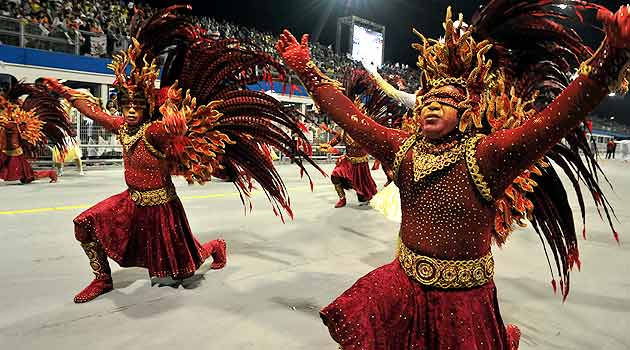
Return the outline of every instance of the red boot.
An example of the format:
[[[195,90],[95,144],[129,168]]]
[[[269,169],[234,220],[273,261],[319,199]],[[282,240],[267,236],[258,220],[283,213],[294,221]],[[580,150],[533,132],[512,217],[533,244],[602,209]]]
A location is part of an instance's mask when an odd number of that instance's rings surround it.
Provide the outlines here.
[[[346,204],[345,192],[341,184],[334,184],[335,188],[336,191],[339,197],[339,199],[335,205],[335,208],[340,208],[345,206]]]
[[[213,263],[211,265],[211,269],[217,270],[224,268],[227,262],[227,245],[224,239],[218,239],[217,240],[213,240],[203,244],[204,249],[209,252],[213,259]]]
[[[90,265],[96,278],[85,288],[74,297],[74,303],[84,303],[92,300],[101,295],[113,290],[113,284],[111,276],[111,272],[108,264],[107,257],[104,251],[97,242],[93,241],[94,242],[83,243],[81,244],[90,261]]]
[[[519,346],[521,334],[520,330],[516,325],[512,324],[508,324],[506,327],[507,336],[509,344],[509,349],[512,350],[517,350]]]
[[[101,295],[113,290],[113,284],[111,276],[105,274],[101,276],[98,276],[85,288],[74,297],[74,303],[84,303],[92,300]]]
[[[50,183],[58,182],[57,181],[58,177],[57,176],[57,172],[54,170],[43,170],[39,171],[35,171],[35,178],[38,179],[44,178],[46,177],[50,178]]]
[[[50,183],[56,183],[58,179],[57,172],[54,170],[50,170],[48,175],[50,179]]]

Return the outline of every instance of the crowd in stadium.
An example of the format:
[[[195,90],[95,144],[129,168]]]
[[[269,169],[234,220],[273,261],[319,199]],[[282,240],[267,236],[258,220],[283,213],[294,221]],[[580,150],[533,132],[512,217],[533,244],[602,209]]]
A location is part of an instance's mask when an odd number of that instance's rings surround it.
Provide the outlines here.
[[[67,39],[69,44],[73,44],[77,37],[82,46],[81,53],[107,57],[125,48],[129,43],[128,28],[130,19],[135,7],[142,10],[147,17],[154,11],[145,4],[124,0],[105,0],[97,2],[78,0],[64,2],[60,0],[8,0],[0,5],[0,16],[24,20],[28,25],[27,30],[32,34]],[[277,57],[274,47],[278,37],[271,33],[262,32],[255,29],[208,17],[196,17],[197,22],[208,31],[210,35],[217,37],[233,37],[252,42],[266,52]],[[360,64],[345,56],[337,55],[331,47],[313,42],[312,49],[313,59],[326,74],[338,79],[346,69]],[[417,80],[412,69],[407,66],[396,63],[385,63],[380,70],[381,74],[398,76],[405,82],[401,87],[411,92],[417,88]],[[102,52],[89,52],[89,40],[95,36],[106,36],[106,44]]]

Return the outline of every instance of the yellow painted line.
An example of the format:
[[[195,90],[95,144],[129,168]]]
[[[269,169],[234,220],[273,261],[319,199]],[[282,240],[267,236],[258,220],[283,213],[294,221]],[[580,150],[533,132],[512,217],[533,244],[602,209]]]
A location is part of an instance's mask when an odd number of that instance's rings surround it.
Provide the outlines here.
[[[61,211],[79,209],[89,208],[93,205],[81,204],[83,205],[74,205],[55,207],[51,207],[37,208],[14,210],[4,211],[0,211],[0,215],[5,215],[26,214],[46,212],[55,211]],[[236,191],[233,192],[219,193],[203,195],[181,196],[180,199],[182,200],[203,199],[218,198],[234,196],[238,196],[240,194]],[[310,191],[310,186],[300,186],[302,187],[287,188],[288,191],[298,191],[300,192],[306,190]],[[260,190],[252,190],[252,196],[263,192]]]

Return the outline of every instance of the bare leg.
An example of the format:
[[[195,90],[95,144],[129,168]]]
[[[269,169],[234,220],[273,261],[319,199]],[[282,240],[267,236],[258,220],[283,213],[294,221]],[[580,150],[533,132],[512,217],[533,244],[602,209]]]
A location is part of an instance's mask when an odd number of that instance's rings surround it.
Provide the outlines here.
[[[82,175],[86,175],[85,174],[83,170],[83,166],[82,161],[80,158],[76,158],[75,161],[77,167],[79,171],[79,175],[84,176]]]

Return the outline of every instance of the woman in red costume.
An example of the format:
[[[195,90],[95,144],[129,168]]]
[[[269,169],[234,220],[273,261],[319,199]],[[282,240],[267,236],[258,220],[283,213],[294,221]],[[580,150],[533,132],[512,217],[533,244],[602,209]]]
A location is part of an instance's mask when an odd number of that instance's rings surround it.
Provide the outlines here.
[[[230,173],[245,202],[250,194],[252,186],[250,179],[255,179],[269,197],[277,216],[284,210],[291,214],[284,184],[265,151],[268,143],[288,154],[304,155],[304,150],[296,149],[289,136],[278,125],[283,125],[304,138],[299,129],[299,116],[284,107],[276,100],[262,93],[246,90],[245,85],[263,78],[255,74],[254,65],[264,69],[277,68],[282,73],[280,65],[269,57],[236,40],[228,39],[218,41],[207,38],[203,30],[192,25],[189,19],[174,12],[189,12],[191,8],[177,6],[160,11],[136,28],[132,28],[133,42],[128,51],[115,56],[110,66],[114,71],[123,117],[113,117],[101,109],[96,101],[51,79],[46,80],[48,85],[67,99],[81,112],[118,136],[123,148],[125,179],[128,189],[95,205],[75,218],[75,235],[88,256],[95,279],[73,299],[77,303],[87,302],[113,289],[108,257],[124,267],[134,266],[148,268],[150,276],[182,279],[192,276],[208,256],[213,258],[212,269],[222,269],[226,263],[226,242],[214,239],[201,245],[191,231],[182,205],[171,181],[171,175],[183,175],[189,183],[208,181],[215,172]],[[162,90],[154,92],[154,84],[159,72],[155,59],[163,53],[167,55],[161,78]],[[293,158],[303,171],[301,159]]]
[[[363,277],[320,313],[334,340],[344,349],[396,350],[409,349],[517,349],[521,332],[513,324],[505,328],[499,310],[496,290],[493,280],[494,266],[490,243],[504,243],[513,223],[523,224],[528,218],[555,258],[561,278],[560,288],[564,297],[569,293],[569,270],[579,263],[575,228],[564,188],[549,160],[553,159],[575,184],[581,177],[592,192],[597,205],[609,209],[594,178],[577,154],[585,142],[583,130],[578,128],[584,117],[612,90],[620,86],[630,60],[630,9],[625,6],[614,15],[605,9],[582,1],[562,1],[578,10],[599,9],[598,17],[604,21],[606,36],[600,47],[590,58],[584,56],[589,50],[574,32],[565,27],[569,14],[549,1],[491,1],[464,31],[454,25],[449,7],[444,25],[446,32],[443,40],[427,40],[421,34],[422,43],[415,46],[420,52],[418,64],[422,70],[422,83],[414,112],[422,131],[416,134],[383,127],[364,115],[339,89],[339,83],[325,76],[310,59],[307,35],[299,42],[286,30],[281,36],[276,48],[284,60],[300,77],[322,110],[354,138],[361,140],[367,151],[393,170],[401,196],[402,217],[398,258]],[[578,77],[562,90],[565,73],[583,59]],[[558,144],[563,137],[569,145]]]
[[[30,183],[36,179],[48,177],[52,183],[57,181],[57,173],[53,170],[33,171],[28,159],[37,158],[49,141],[63,152],[69,145],[65,143],[65,137],[74,135],[70,122],[61,105],[60,100],[54,97],[42,86],[17,82],[7,92],[0,95],[0,179],[7,181],[19,181],[24,184]],[[24,101],[19,99],[26,95]]]

